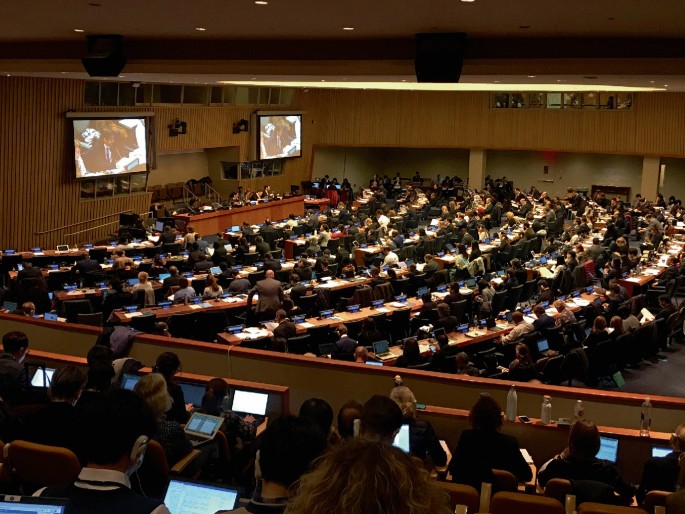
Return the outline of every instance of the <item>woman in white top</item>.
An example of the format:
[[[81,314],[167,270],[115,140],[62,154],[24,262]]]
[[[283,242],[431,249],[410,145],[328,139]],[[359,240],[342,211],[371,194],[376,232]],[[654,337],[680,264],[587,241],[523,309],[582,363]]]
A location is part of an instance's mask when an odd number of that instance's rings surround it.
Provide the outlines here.
[[[320,231],[318,243],[321,249],[327,248],[328,243],[331,238],[331,234],[327,225],[323,224]]]
[[[222,288],[219,285],[216,278],[212,275],[208,275],[206,282],[206,286],[203,292],[203,298],[218,298],[223,292]]]
[[[139,282],[132,287],[131,291],[134,295],[140,290],[145,290],[145,306],[155,305],[155,295],[154,290],[152,284],[148,280],[148,273],[141,271],[138,275]]]

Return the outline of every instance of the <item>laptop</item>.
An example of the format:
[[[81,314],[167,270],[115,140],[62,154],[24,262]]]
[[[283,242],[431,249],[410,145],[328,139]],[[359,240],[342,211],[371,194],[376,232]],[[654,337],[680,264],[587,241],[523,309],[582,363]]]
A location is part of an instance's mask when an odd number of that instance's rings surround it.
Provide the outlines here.
[[[615,464],[617,462],[617,458],[619,441],[618,439],[608,437],[600,436],[600,449],[596,456],[596,458],[610,462]]]
[[[387,340],[372,342],[373,351],[377,360],[383,361],[395,358],[396,356],[389,351],[389,343]]]
[[[538,350],[539,353],[544,356],[548,356],[548,355],[550,351],[549,344],[547,340],[548,339],[542,339],[537,342],[537,346]]]
[[[17,309],[18,306],[16,302],[4,301],[2,304],[2,308],[8,312],[9,313],[14,313]]]
[[[214,276],[215,275],[221,274],[221,269],[219,266],[215,266],[215,267],[210,268],[210,274],[211,272]]]
[[[121,380],[121,389],[131,390],[132,391],[137,383],[141,377],[137,375],[127,373],[123,373]]]
[[[235,413],[244,418],[245,416],[250,415],[255,418],[255,425],[258,426],[264,421],[266,415],[269,393],[264,393],[240,390],[235,390],[231,410]]]
[[[198,412],[194,412],[188,421],[184,429],[186,436],[193,446],[197,446],[210,441],[215,437],[222,425],[224,418],[219,416],[214,416]]]
[[[180,382],[176,382],[181,388],[183,392],[185,401],[187,403],[192,403],[193,406],[197,408],[201,407],[203,398],[206,391],[206,387],[200,384]]]
[[[62,514],[67,513],[68,500],[51,498],[7,495],[2,495],[0,498],[0,512],[5,513],[23,513],[30,514],[34,513],[47,514]]]
[[[56,250],[57,253],[64,253],[69,252],[69,246],[67,245],[57,245]]]
[[[410,432],[408,424],[403,424],[393,441],[393,445],[401,450],[406,453],[410,453]]]
[[[172,514],[183,514],[200,511],[210,513],[226,510],[231,510],[236,507],[239,496],[239,491],[215,484],[210,484],[187,480],[171,479],[167,488],[164,503]]]
[[[51,368],[38,367],[36,371],[31,380],[31,386],[39,388],[46,388],[50,387],[51,381],[54,374],[56,370]]]
[[[665,447],[653,446],[652,448],[651,455],[652,457],[656,457],[660,458],[665,457],[674,451],[669,447]]]

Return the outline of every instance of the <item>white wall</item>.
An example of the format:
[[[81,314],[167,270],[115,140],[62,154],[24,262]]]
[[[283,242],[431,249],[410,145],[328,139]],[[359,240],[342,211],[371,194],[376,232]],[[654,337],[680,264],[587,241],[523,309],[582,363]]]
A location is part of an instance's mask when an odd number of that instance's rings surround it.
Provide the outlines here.
[[[664,195],[666,201],[672,195],[678,199],[685,200],[685,159],[669,158],[663,158],[661,162],[665,167],[662,179],[664,184],[662,186],[660,181],[659,192]]]
[[[317,178],[327,174],[331,177],[337,177],[340,182],[345,177],[353,184],[367,184],[373,174],[394,176],[397,172],[403,177],[411,178],[418,169],[423,178],[435,178],[438,174],[442,176],[458,176],[464,179],[468,176],[468,161],[469,151],[464,149],[397,148],[371,148],[315,147],[314,152],[313,168],[312,177]]]
[[[591,185],[614,186],[627,186],[631,188],[631,197],[641,190],[642,156],[632,156],[589,154],[577,154],[553,152],[513,151],[487,150],[486,173],[494,178],[505,176],[514,182],[515,186],[527,189],[532,185],[542,191],[547,191],[551,196],[564,195],[568,187],[591,189]],[[544,175],[544,166],[548,166],[548,174]],[[542,180],[550,180],[553,182],[546,182]]]
[[[160,151],[157,155],[157,169],[151,171],[148,180],[148,185],[164,185],[169,183],[182,182],[192,179],[199,179],[208,175],[208,165],[207,156],[204,150],[177,151]]]

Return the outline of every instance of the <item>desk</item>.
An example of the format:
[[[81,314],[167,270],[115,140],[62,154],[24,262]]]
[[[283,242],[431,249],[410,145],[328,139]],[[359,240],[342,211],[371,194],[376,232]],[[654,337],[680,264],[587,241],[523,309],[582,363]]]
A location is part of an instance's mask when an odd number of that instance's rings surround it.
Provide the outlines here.
[[[144,313],[154,313],[157,319],[161,319],[168,318],[176,314],[198,313],[217,310],[226,310],[245,307],[247,306],[247,298],[240,298],[239,301],[231,302],[227,302],[223,300],[208,300],[207,303],[210,303],[211,307],[203,307],[193,304],[179,304],[173,305],[168,308],[162,308],[156,307],[144,308],[137,312]],[[116,321],[120,323],[129,323],[132,318],[139,314],[131,313],[135,315],[133,316],[123,311],[114,311],[113,315]],[[254,300],[256,303],[256,295]]]
[[[303,195],[266,202],[261,202],[257,204],[193,215],[183,214],[174,216],[175,219],[183,221],[194,228],[196,232],[204,235],[222,233],[229,227],[236,225],[241,225],[245,221],[251,224],[263,223],[265,219],[278,220],[287,218],[289,214],[302,215],[304,212]]]
[[[304,204],[305,208],[316,208],[320,210],[322,206],[325,207],[330,204],[330,200],[327,198],[323,198],[317,199],[311,198],[308,200],[304,200]]]
[[[625,279],[619,279],[618,284],[626,288],[629,297],[632,297],[637,294],[643,293],[648,285],[656,279],[656,276],[651,274],[641,275],[632,276]]]
[[[365,266],[366,264],[365,259],[367,255],[372,255],[381,253],[381,246],[377,245],[370,245],[365,248],[358,247],[354,249],[355,263],[358,266]]]

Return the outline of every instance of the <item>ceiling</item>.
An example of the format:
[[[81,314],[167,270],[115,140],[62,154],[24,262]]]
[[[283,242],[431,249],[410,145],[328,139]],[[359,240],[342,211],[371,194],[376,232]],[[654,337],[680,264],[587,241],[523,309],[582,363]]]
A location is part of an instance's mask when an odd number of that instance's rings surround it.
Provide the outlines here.
[[[454,0],[268,0],[268,5],[259,5],[252,0],[32,0],[4,0],[0,4],[0,72],[12,74],[87,78],[79,60],[86,55],[85,35],[114,34],[124,35],[124,48],[128,63],[120,79],[155,82],[212,83],[235,80],[287,80],[330,81],[414,82],[415,33],[462,32],[468,33],[461,83],[517,84],[541,87],[545,84],[599,84],[634,87],[657,87],[673,91],[685,91],[685,2],[681,0],[573,0],[465,1]]]

